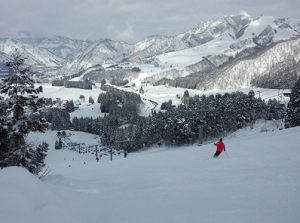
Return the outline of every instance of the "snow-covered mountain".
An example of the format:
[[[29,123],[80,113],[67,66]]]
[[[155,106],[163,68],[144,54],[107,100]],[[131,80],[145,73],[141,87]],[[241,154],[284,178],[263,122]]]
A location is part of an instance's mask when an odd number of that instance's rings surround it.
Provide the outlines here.
[[[277,42],[270,45],[269,46],[249,55],[226,65],[216,68],[204,73],[210,77],[202,81],[197,82],[196,88],[200,90],[217,89],[236,89],[241,87],[252,86],[268,88],[291,88],[294,84],[300,75],[300,51],[299,47],[300,41],[300,37],[298,37],[287,41]],[[194,74],[194,76],[201,75],[201,72]]]
[[[45,49],[40,48],[29,44],[22,41],[18,39],[4,38],[0,40],[0,49],[2,53],[0,56],[0,60],[2,63],[6,62],[9,57],[10,59],[13,52],[14,52],[16,48],[20,50],[19,51],[23,56],[27,58],[26,62],[30,65],[37,66],[60,66],[64,63],[64,59],[57,56],[50,52]]]
[[[300,75],[300,51],[299,47],[300,41],[300,37],[295,37],[288,40],[275,42],[261,49],[257,49],[257,47],[250,47],[245,49],[234,55],[226,54],[203,56],[200,62],[187,66],[182,69],[171,69],[149,77],[143,80],[154,85],[168,84],[170,86],[203,90],[221,89],[222,90],[234,89],[253,86],[267,88],[291,88]],[[184,58],[183,54],[188,54],[192,57],[192,52],[185,52],[180,54],[176,53],[172,56],[159,57],[163,61],[169,61],[172,65],[177,59]]]
[[[234,39],[232,33],[228,32],[206,43],[196,47],[157,56],[156,59],[162,64],[170,64],[177,65],[165,70],[144,80],[156,85],[165,84],[173,86],[188,88],[196,88],[201,90],[216,89],[231,89],[254,85],[262,87],[283,87],[278,85],[275,80],[282,79],[286,82],[283,86],[290,88],[295,80],[300,75],[299,56],[300,58],[299,40],[297,36],[299,33],[299,20],[295,19],[276,19],[272,17],[260,17],[253,20],[241,29],[235,35]],[[274,79],[274,82],[271,86],[266,86],[264,82],[264,78],[269,80]]]
[[[200,24],[179,35],[170,37],[166,36],[151,36],[133,45],[122,42],[119,42],[107,39],[98,41],[92,44],[84,51],[77,54],[74,60],[66,63],[60,72],[68,75],[73,74],[85,69],[98,63],[113,62],[117,62],[126,58],[134,62],[136,59],[149,57],[165,53],[172,52],[194,47],[210,41],[229,32],[233,39],[237,32],[252,20],[252,18],[242,11],[240,14],[231,16],[224,16],[214,21]]]
[[[64,64],[66,60],[71,58],[73,54],[83,49],[92,42],[88,40],[75,40],[65,37],[60,36],[46,37],[38,36],[25,32],[22,32],[12,35],[5,36],[0,39],[0,63],[4,63],[10,59],[11,55],[17,47],[21,54],[27,57],[27,64],[34,66],[56,66],[60,67]]]
[[[223,16],[213,21],[203,22],[176,36],[150,36],[135,44],[131,44],[107,39],[95,41],[73,40],[67,37],[55,36],[51,38],[39,37],[24,33],[16,37],[4,38],[0,39],[0,62],[7,61],[8,56],[15,47],[22,49],[21,53],[28,57],[28,65],[38,65],[55,66],[59,67],[58,75],[83,74],[87,77],[99,80],[95,67],[109,67],[105,64],[118,64],[118,68],[127,68],[137,66],[143,69],[139,80],[156,84],[167,84],[178,86],[203,89],[216,88],[249,86],[254,77],[258,80],[260,76],[273,73],[276,77],[281,74],[289,75],[288,70],[293,70],[299,76],[297,69],[299,50],[299,46],[294,44],[294,38],[300,34],[300,19],[291,19],[287,18],[281,19],[270,16],[261,16],[255,19],[243,11],[236,15]],[[178,82],[189,82],[179,79],[193,74],[193,84],[183,85]],[[284,39],[287,50],[279,47],[272,47]],[[217,84],[211,84],[222,80],[224,74],[229,82]],[[256,55],[260,55],[254,66],[250,63]],[[242,58],[245,64],[248,59],[247,67],[239,65]],[[107,76],[101,68],[101,78]],[[273,60],[274,53],[281,60]],[[200,81],[209,85],[201,86]],[[124,66],[119,62],[127,62]],[[287,57],[287,51],[292,53]],[[248,70],[244,72],[239,67]],[[264,62],[272,60],[270,63]],[[200,82],[196,82],[197,77]],[[235,81],[236,77],[239,81]]]
[[[202,83],[208,71],[213,72],[220,72],[220,67],[226,66],[228,71],[236,70],[239,74],[234,77],[240,80],[239,82],[223,84],[211,84],[207,87],[199,86],[195,82],[190,86],[182,86],[184,87],[199,88],[199,89],[232,87],[250,86],[249,75],[252,77],[268,73],[276,67],[276,63],[279,62],[286,65],[283,69],[289,70],[289,63],[285,63],[285,59],[290,60],[291,56],[298,57],[299,47],[292,42],[287,41],[285,45],[289,49],[283,50],[277,47],[265,48],[268,46],[282,40],[288,40],[300,34],[300,19],[280,19],[270,16],[262,16],[254,19],[243,11],[236,15],[224,16],[213,21],[199,24],[181,34],[172,37],[162,36],[151,36],[138,43],[131,45],[123,42],[119,42],[111,40],[102,40],[89,45],[84,51],[77,53],[73,60],[65,64],[59,73],[68,75],[80,72],[98,64],[113,63],[124,60],[132,62],[139,61],[139,66],[150,61],[156,61],[159,65],[159,71],[156,67],[150,70],[154,74],[144,80],[154,84],[172,84],[179,86],[176,82],[166,82],[166,78],[172,80],[192,74],[201,76]],[[272,52],[266,54],[260,53],[260,64],[256,63],[259,69],[249,64],[248,74],[241,79],[239,76],[246,73],[242,72],[234,65],[240,65],[240,63],[233,63],[230,69],[228,67],[231,63],[247,56],[253,55],[263,49],[266,51],[272,49]],[[264,63],[263,55],[271,55],[275,53],[280,60],[273,60],[272,63]],[[286,57],[285,51],[293,51],[292,55]],[[228,80],[235,81],[231,77],[226,74]],[[210,81],[220,81],[210,77]],[[257,73],[257,69],[263,71]],[[293,62],[297,64],[297,59]],[[169,67],[164,65],[169,63]],[[271,57],[266,60],[272,60]]]
[[[84,49],[93,41],[87,40],[79,40],[71,39],[67,37],[59,36],[54,36],[51,38],[46,38],[39,42],[37,46],[41,48],[47,49],[50,52],[62,58],[66,59],[70,59],[75,53]]]

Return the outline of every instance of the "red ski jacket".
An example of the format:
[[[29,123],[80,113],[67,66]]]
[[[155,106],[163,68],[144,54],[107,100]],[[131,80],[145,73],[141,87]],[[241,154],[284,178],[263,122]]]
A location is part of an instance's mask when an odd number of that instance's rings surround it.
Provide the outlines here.
[[[219,142],[213,144],[216,146],[217,146],[217,151],[222,152],[224,148],[224,151],[226,151],[225,148],[225,143],[224,145],[223,141],[219,141]]]

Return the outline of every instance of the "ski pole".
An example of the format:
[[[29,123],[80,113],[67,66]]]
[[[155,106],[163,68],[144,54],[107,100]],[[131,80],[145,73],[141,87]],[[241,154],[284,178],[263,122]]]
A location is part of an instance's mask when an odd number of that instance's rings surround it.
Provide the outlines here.
[[[210,149],[208,153],[209,154],[214,144],[213,144]]]
[[[224,151],[226,154],[229,159],[228,153],[227,155],[226,151]]]

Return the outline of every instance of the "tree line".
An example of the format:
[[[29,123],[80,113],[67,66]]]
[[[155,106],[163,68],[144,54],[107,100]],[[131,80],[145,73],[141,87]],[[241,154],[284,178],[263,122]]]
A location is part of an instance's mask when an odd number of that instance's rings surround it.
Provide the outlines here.
[[[178,146],[194,142],[198,139],[199,129],[199,125],[202,125],[204,133],[204,140],[209,140],[218,137],[223,137],[235,131],[248,125],[252,126],[257,119],[284,119],[286,110],[276,99],[271,99],[267,102],[255,97],[253,90],[246,94],[242,92],[225,93],[224,95],[219,94],[206,96],[206,95],[190,97],[187,90],[182,98],[182,104],[178,106],[167,106],[164,104],[172,104],[171,100],[163,104],[164,110],[159,112],[153,111],[151,115],[147,117],[139,116],[139,111],[136,109],[138,104],[135,100],[123,106],[118,105],[121,99],[118,91],[111,92],[99,95],[98,102],[105,105],[109,103],[109,108],[101,110],[107,114],[103,117],[93,118],[73,117],[71,126],[75,130],[100,135],[104,145],[113,145],[120,146],[120,142],[128,142],[132,145],[131,150],[138,150],[144,148],[145,143],[149,146],[157,143],[157,138],[162,137],[166,145]],[[127,106],[133,108],[127,110]]]
[[[59,117],[57,122],[52,118],[52,122],[51,129],[56,130],[70,129],[100,135],[102,144],[108,146],[121,146],[126,144],[130,144],[129,150],[132,151],[143,149],[145,145],[150,146],[157,143],[157,137],[163,137],[166,146],[180,146],[198,141],[199,125],[203,126],[204,136],[204,140],[213,140],[214,138],[223,137],[249,125],[252,129],[256,120],[260,119],[271,120],[285,119],[287,124],[292,127],[300,124],[299,111],[297,110],[300,106],[295,96],[298,91],[294,90],[293,96],[287,108],[281,103],[275,99],[270,99],[266,102],[260,98],[255,96],[255,92],[251,90],[248,94],[238,91],[230,93],[211,95],[196,95],[190,98],[188,90],[185,91],[183,97],[181,98],[182,104],[178,106],[172,106],[171,100],[162,104],[160,111],[153,111],[148,117],[140,116],[139,106],[142,102],[139,95],[131,92],[122,91],[110,86],[106,86],[101,88],[107,92],[99,94],[97,102],[100,104],[99,112],[105,113],[104,117],[91,118],[85,117],[74,117],[70,122],[69,109],[53,109],[51,114],[46,117]],[[300,99],[299,92],[297,97]]]

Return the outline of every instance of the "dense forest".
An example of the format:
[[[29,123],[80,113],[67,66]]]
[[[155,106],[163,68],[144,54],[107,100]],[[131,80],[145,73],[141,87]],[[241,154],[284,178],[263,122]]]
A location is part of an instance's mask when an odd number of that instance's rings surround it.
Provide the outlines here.
[[[76,131],[81,131],[99,135],[103,145],[119,147],[126,145],[129,151],[138,150],[144,147],[144,145],[150,146],[157,143],[158,136],[162,138],[166,146],[178,146],[197,142],[199,131],[199,124],[203,128],[204,134],[204,140],[212,140],[219,137],[223,137],[235,131],[240,128],[253,125],[257,119],[273,120],[284,119],[286,112],[284,105],[279,103],[276,99],[271,99],[266,102],[255,96],[253,90],[246,94],[238,91],[231,93],[219,94],[207,96],[205,95],[197,95],[190,97],[187,89],[181,99],[182,104],[178,106],[172,106],[171,100],[162,104],[159,112],[154,110],[149,117],[139,116],[139,107],[142,102],[139,94],[123,91],[104,84],[101,88],[107,92],[100,94],[97,101],[100,103],[99,112],[105,113],[104,117],[92,118],[75,117],[70,121],[70,117],[68,114],[72,109],[53,109],[47,115],[47,120],[52,123],[52,129],[57,130],[72,129]]]

